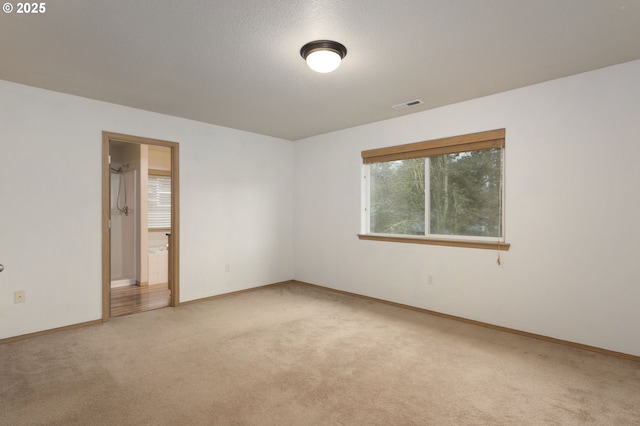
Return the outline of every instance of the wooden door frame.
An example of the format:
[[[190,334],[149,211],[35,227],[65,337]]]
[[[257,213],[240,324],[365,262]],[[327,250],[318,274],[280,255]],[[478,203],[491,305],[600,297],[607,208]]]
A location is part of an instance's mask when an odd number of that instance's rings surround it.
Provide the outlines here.
[[[171,149],[171,234],[169,244],[169,288],[171,292],[170,303],[172,307],[178,306],[180,302],[179,291],[179,246],[180,239],[179,220],[179,143],[160,140],[103,131],[102,136],[102,322],[110,321],[111,251],[111,238],[109,225],[111,202],[111,190],[110,167],[109,159],[111,142],[121,142],[143,145],[151,145],[167,147]]]

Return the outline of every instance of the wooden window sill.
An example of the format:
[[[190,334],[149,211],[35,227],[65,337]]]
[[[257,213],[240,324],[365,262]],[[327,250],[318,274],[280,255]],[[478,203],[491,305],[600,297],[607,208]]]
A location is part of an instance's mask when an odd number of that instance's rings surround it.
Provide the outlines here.
[[[362,240],[382,241],[404,243],[434,245],[471,248],[508,251],[510,247],[510,243],[500,242],[485,241],[463,240],[456,240],[432,238],[419,236],[420,237],[410,236],[392,236],[372,234],[357,234],[358,238]]]

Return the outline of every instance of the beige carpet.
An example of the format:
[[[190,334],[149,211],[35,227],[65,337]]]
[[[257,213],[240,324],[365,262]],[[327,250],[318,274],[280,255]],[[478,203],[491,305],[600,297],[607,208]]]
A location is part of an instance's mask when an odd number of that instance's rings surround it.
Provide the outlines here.
[[[640,363],[557,345],[298,284],[285,284],[204,302],[124,317],[102,324],[0,345],[0,424],[5,425],[91,425],[475,425],[640,425]]]

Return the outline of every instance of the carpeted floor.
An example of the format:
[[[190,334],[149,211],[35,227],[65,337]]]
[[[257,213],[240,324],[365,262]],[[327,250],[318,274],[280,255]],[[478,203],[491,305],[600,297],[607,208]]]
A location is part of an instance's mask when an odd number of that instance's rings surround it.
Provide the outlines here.
[[[188,305],[114,319],[108,323],[13,342],[0,345],[0,424],[6,425],[343,425],[640,425],[640,363],[527,338],[299,284],[290,283]]]

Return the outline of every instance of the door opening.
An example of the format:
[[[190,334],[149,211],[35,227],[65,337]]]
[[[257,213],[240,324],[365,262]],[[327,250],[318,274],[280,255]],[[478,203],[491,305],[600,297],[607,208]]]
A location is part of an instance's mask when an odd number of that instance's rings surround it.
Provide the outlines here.
[[[179,304],[179,201],[178,143],[138,137],[107,132],[103,132],[103,158],[102,259],[102,272],[103,322],[113,317]]]

